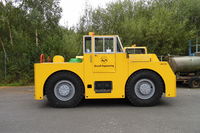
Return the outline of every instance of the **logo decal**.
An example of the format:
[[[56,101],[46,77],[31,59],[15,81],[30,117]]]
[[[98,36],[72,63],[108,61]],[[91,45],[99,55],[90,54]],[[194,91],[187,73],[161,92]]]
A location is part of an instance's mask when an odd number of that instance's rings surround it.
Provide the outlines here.
[[[108,61],[107,57],[106,56],[102,56],[100,59],[102,63],[107,63]]]
[[[108,59],[106,56],[102,56],[102,58],[101,56],[99,61],[102,63],[94,65],[94,67],[105,67],[103,68],[109,67],[107,68],[112,67],[114,68],[115,66],[111,64],[107,64],[109,60]]]

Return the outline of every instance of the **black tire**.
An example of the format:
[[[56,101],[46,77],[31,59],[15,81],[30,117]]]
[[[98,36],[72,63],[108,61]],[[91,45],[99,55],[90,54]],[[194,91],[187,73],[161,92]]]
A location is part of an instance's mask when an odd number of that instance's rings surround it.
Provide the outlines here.
[[[193,78],[189,80],[189,87],[192,88],[199,88],[200,86],[200,79],[198,78]]]
[[[126,96],[131,103],[135,106],[151,106],[155,105],[159,102],[164,90],[164,85],[162,80],[161,77],[154,72],[146,70],[144,70],[136,73],[131,76],[130,77],[126,85]],[[138,97],[138,93],[136,91],[140,90],[136,88],[136,84],[140,82],[144,79],[152,83],[154,87],[154,91],[151,90],[151,94],[149,98],[146,99]],[[145,95],[141,93],[140,95]]]
[[[83,98],[84,94],[84,86],[81,80],[78,76],[73,73],[69,72],[58,72],[50,77],[47,81],[45,86],[45,90],[46,94],[49,104],[53,107],[64,107],[68,108],[69,107],[74,107],[78,105]],[[63,80],[68,81],[73,84],[74,90],[75,90],[73,96],[68,100],[67,101],[61,100],[55,95],[55,90],[54,92],[55,86],[56,84],[61,81],[65,81]]]

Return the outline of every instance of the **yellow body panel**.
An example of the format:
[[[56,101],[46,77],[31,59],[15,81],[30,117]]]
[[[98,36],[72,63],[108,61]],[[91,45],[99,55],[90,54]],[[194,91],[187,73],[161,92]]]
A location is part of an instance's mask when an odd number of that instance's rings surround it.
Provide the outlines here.
[[[90,99],[94,99],[99,98],[97,99],[104,98],[124,98],[125,96],[125,90],[124,92],[126,81],[127,81],[128,69],[126,54],[122,53],[117,53],[119,54],[114,54],[115,58],[116,58],[115,61],[111,60],[109,63],[109,59],[114,59],[112,54],[104,54],[98,55],[104,57],[106,56],[108,60],[108,62],[107,63],[103,62],[102,65],[100,62],[96,62],[99,66],[101,65],[97,71],[97,67],[95,70],[95,65],[93,62],[89,62],[90,58],[95,58],[95,55],[91,54],[86,54],[84,55],[85,77],[84,76],[85,82],[84,80],[85,86],[85,98]],[[113,88],[111,92],[112,93],[95,93],[94,88],[94,81],[112,81],[113,83]],[[87,88],[87,84],[92,84],[92,88]],[[104,68],[111,68],[109,69],[102,69]],[[113,64],[111,63],[116,62]],[[115,73],[114,71],[115,69]]]
[[[54,73],[59,71],[68,70],[77,74],[83,80],[84,75],[83,74],[83,63],[36,63],[35,65],[34,63],[34,68],[35,78],[34,76],[35,82],[35,99],[39,100],[43,99],[43,98],[44,92],[43,94],[44,85],[49,76],[50,76]]]
[[[58,71],[65,70],[71,71],[77,74],[82,80],[85,86],[85,97],[86,99],[107,98],[124,98],[125,96],[125,86],[126,82],[130,75],[139,70],[144,69],[148,69],[156,72],[161,76],[164,81],[165,85],[165,96],[168,97],[175,97],[176,95],[176,85],[175,80],[176,82],[175,76],[167,62],[158,62],[160,61],[153,62],[149,62],[145,61],[139,62],[136,58],[135,62],[133,59],[129,59],[127,58],[125,53],[119,53],[114,55],[116,59],[115,66],[115,72],[111,71],[109,73],[107,68],[104,72],[103,69],[99,69],[99,73],[95,68],[94,70],[94,64],[91,60],[94,56],[91,54],[85,54],[84,57],[83,63],[41,63],[35,64],[35,99],[39,100],[43,99],[43,89],[45,82],[50,75]],[[113,81],[113,88],[111,93],[95,93],[94,88],[94,81]],[[92,84],[92,88],[87,88],[87,84]],[[106,55],[109,56],[111,55]],[[156,60],[158,59],[153,59]]]
[[[90,52],[92,53],[84,53],[80,58],[84,60],[80,63],[76,63],[62,62],[61,58],[56,59],[56,62],[48,63],[37,63],[34,65],[35,79],[35,100],[42,100],[44,95],[44,87],[45,83],[49,76],[56,72],[61,71],[70,71],[78,75],[83,82],[85,89],[85,99],[93,99],[114,98],[125,98],[125,86],[128,79],[135,72],[141,70],[150,70],[155,72],[160,75],[164,82],[165,86],[165,97],[176,97],[176,79],[174,74],[172,70],[167,62],[160,62],[155,54],[131,54],[127,55],[127,54],[123,52],[119,53],[115,52],[111,53],[96,53]],[[94,81],[112,81],[112,88],[111,93],[96,93],[94,90]],[[87,89],[88,85],[92,85],[93,86]]]
[[[130,76],[133,72],[143,69],[143,70],[146,69],[151,70],[159,74],[162,78],[165,84],[165,96],[168,97],[175,97],[176,95],[176,78],[168,63],[166,62],[142,62],[144,63],[138,62],[134,62],[130,61],[129,64],[129,74]]]

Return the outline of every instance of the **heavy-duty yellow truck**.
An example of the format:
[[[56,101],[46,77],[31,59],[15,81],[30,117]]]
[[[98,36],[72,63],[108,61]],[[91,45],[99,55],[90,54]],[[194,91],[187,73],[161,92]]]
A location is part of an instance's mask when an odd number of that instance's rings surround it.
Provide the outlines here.
[[[79,103],[83,98],[88,99],[108,99],[127,98],[134,106],[151,106],[157,104],[163,93],[165,93],[165,97],[176,97],[176,79],[174,74],[168,63],[159,61],[159,60],[155,54],[148,54],[146,47],[137,47],[135,46],[123,48],[119,36],[115,35],[94,35],[94,33],[90,33],[87,35],[83,36],[83,56],[77,56],[76,58],[72,58],[69,62],[65,62],[63,57],[58,55],[53,57],[53,62],[44,62],[43,55],[41,58],[41,62],[34,65],[35,83],[35,100],[42,100],[46,94],[46,96],[50,104],[55,107],[73,107],[79,104]]]

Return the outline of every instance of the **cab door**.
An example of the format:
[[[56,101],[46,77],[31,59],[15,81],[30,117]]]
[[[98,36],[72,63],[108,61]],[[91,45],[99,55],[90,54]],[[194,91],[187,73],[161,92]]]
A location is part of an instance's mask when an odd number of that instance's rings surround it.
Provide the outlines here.
[[[116,63],[114,47],[115,39],[114,37],[94,37],[94,45],[93,62],[93,72],[96,73],[104,73],[115,72],[116,70]]]

